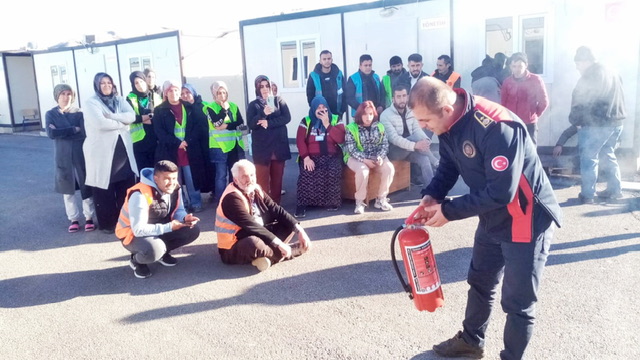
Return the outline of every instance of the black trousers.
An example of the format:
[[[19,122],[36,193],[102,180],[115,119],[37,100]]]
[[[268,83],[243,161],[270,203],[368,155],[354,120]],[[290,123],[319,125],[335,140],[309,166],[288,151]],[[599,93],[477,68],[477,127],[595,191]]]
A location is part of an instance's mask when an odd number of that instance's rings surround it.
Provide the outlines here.
[[[100,229],[113,230],[115,229],[118,219],[120,211],[124,203],[127,189],[135,185],[136,181],[135,177],[131,176],[130,178],[116,182],[110,183],[108,188],[104,189],[93,187],[93,196],[97,219]]]

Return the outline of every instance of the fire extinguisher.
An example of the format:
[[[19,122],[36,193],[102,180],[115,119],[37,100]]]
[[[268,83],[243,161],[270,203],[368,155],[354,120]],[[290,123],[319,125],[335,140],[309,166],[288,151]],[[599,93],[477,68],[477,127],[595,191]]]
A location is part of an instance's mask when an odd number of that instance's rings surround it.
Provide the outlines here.
[[[421,208],[417,208],[405,221],[405,224],[397,228],[393,235],[391,242],[391,255],[394,268],[401,283],[405,291],[409,293],[409,298],[414,300],[414,304],[419,311],[425,310],[432,312],[444,305],[444,299],[439,275],[430,239],[429,233],[425,227],[420,225],[414,224],[414,217]],[[407,276],[408,282],[405,282],[397,263],[395,253],[395,246],[396,238],[398,239]]]

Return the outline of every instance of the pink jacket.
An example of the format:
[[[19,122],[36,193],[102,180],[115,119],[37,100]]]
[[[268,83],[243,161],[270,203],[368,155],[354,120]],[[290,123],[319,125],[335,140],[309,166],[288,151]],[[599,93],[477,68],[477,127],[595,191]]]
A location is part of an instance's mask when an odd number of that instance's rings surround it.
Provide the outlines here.
[[[545,86],[540,76],[531,73],[527,70],[523,78],[519,79],[510,76],[504,80],[501,90],[501,104],[513,112],[527,124],[536,123],[538,119],[548,107],[548,98]]]

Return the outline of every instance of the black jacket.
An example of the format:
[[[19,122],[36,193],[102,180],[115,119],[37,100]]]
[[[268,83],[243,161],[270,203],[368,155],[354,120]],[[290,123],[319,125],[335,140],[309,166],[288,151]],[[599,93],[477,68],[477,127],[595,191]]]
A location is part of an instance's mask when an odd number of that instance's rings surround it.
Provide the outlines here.
[[[253,100],[247,107],[247,124],[251,132],[253,161],[257,164],[267,165],[272,159],[272,154],[278,161],[285,161],[291,158],[291,154],[289,144],[287,125],[291,120],[289,109],[285,101],[277,95],[275,101],[276,108],[274,112],[267,116],[264,112],[265,103],[264,105],[260,99]],[[268,126],[266,129],[256,123],[262,119],[268,120]]]
[[[335,64],[332,64],[330,73],[326,74],[322,72],[322,66],[318,62],[313,71],[314,73],[318,74],[321,81],[321,88],[322,96],[326,99],[332,114],[340,115],[340,118],[347,108],[347,104],[344,98],[344,94],[343,90],[345,86],[346,78],[345,80],[343,74]],[[311,102],[316,95],[316,87],[311,74],[310,74],[307,81],[307,87],[306,91],[308,103],[311,106]],[[338,88],[338,78],[340,78],[341,86],[342,87]],[[338,107],[338,102],[339,98],[341,103]]]
[[[195,187],[198,190],[205,192],[210,190],[211,182],[209,176],[210,170],[208,158],[208,126],[206,117],[202,109],[202,104],[196,103],[192,105],[183,101],[187,117],[187,122],[185,132],[185,140],[188,144],[187,149],[187,153]],[[158,139],[158,144],[156,150],[155,161],[168,160],[177,164],[177,156],[178,148],[181,142],[174,134],[174,130],[176,119],[170,109],[170,104],[166,101],[159,106],[155,108],[153,122],[156,135]]]
[[[421,192],[443,202],[442,207],[443,215],[449,220],[458,220],[478,215],[480,219],[479,227],[503,241],[520,242],[531,242],[534,234],[545,230],[553,220],[560,227],[562,214],[549,181],[543,169],[535,147],[528,134],[523,122],[506,108],[482,98],[475,98],[462,89],[455,89],[456,93],[465,99],[465,109],[460,119],[452,125],[449,131],[439,136],[440,144],[440,162],[433,181]],[[450,200],[445,200],[445,196],[457,181],[459,174],[470,188],[470,193]]]

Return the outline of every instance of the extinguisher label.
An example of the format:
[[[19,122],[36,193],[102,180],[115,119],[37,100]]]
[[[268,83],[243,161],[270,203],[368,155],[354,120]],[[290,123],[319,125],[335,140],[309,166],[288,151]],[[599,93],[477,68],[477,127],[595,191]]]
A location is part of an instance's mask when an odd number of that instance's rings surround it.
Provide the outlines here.
[[[412,278],[416,294],[427,294],[436,291],[441,285],[434,256],[431,245],[430,240],[418,246],[406,246],[405,248],[412,274]]]

